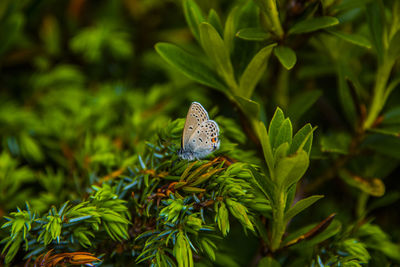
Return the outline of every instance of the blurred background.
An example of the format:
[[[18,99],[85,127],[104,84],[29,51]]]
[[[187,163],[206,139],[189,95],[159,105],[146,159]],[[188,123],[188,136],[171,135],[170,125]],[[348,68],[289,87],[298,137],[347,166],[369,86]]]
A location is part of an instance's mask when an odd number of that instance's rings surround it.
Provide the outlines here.
[[[0,218],[28,200],[32,207],[41,212],[47,211],[51,205],[58,205],[68,200],[79,200],[86,196],[91,185],[101,178],[132,163],[145,147],[145,142],[169,121],[184,117],[191,102],[198,101],[204,105],[212,117],[223,116],[230,118],[232,124],[240,128],[242,118],[224,94],[193,82],[168,64],[156,53],[154,46],[158,41],[173,43],[192,51],[197,45],[185,21],[180,0],[97,0],[41,0],[1,0],[0,5]],[[264,122],[269,121],[276,107],[280,106],[291,119],[296,131],[307,122],[318,127],[313,149],[311,166],[300,192],[327,195],[317,206],[308,210],[309,216],[302,216],[304,220],[320,221],[332,212],[337,212],[341,221],[351,223],[357,210],[360,185],[350,186],[343,179],[327,179],[320,183],[314,183],[318,179],[323,179],[336,158],[344,153],[351,140],[351,130],[337,92],[338,83],[336,69],[332,62],[340,59],[359,76],[366,88],[373,84],[376,66],[374,54],[369,50],[330,39],[299,39],[294,44],[297,54],[297,65],[290,71],[283,70],[276,58],[271,58],[265,75],[253,98],[261,105],[261,117]],[[376,206],[371,217],[379,225],[398,243],[400,238],[398,207],[400,194],[399,174],[400,140],[393,134],[387,139],[374,138],[364,146],[375,152],[362,154],[350,168],[379,178],[386,194]],[[337,16],[347,29],[365,34],[368,30],[363,8],[349,5],[341,10]],[[205,14],[213,7],[224,22],[233,5],[248,6],[250,1],[238,0],[196,1]],[[384,113],[397,111],[400,97],[398,89],[392,93]],[[241,144],[241,148],[256,150],[258,146],[249,139]],[[262,46],[258,43],[239,40],[251,48],[247,51],[256,51]],[[289,1],[299,5],[312,5],[319,1],[300,1]],[[236,61],[240,70],[240,62],[246,62],[253,54]],[[387,1],[385,12],[389,13],[392,1]],[[367,98],[372,93],[367,90],[362,93]],[[304,224],[300,221],[293,221],[294,226]],[[294,6],[292,12],[294,17],[298,15]]]
[[[105,173],[121,166],[123,160],[143,149],[145,140],[159,127],[172,118],[183,117],[192,99],[207,105],[211,103],[207,90],[189,82],[186,78],[171,70],[155,52],[153,46],[159,40],[190,42],[192,38],[187,28],[178,1],[87,1],[83,0],[61,1],[5,1],[0,2],[0,129],[1,145],[0,168],[0,215],[23,204],[28,199],[33,206],[41,211],[47,210],[50,204],[59,204],[68,199],[79,199],[88,185],[94,181],[99,173]]]

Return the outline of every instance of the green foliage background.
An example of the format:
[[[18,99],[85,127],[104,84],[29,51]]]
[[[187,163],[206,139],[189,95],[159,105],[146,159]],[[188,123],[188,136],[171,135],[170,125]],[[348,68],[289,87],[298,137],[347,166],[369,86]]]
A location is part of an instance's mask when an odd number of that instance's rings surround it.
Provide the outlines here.
[[[99,266],[309,266],[392,266],[400,263],[399,201],[400,121],[399,61],[400,55],[400,0],[244,0],[228,1],[188,0],[32,1],[1,0],[0,5],[0,178],[1,262],[11,266],[23,265],[50,266],[57,260],[70,264],[91,264]],[[187,109],[193,101],[201,102],[221,128],[221,148],[206,159],[189,163],[176,156]]]

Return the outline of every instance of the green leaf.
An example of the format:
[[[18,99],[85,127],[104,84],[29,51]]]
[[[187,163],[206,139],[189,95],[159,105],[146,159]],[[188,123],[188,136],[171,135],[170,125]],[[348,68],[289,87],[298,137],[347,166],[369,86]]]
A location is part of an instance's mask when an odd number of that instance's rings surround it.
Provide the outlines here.
[[[318,30],[333,26],[339,24],[339,20],[337,18],[333,17],[326,16],[324,17],[319,17],[301,21],[293,26],[289,31],[289,34],[296,34],[312,32]]]
[[[288,142],[285,142],[278,146],[274,152],[274,156],[275,162],[279,161],[282,158],[286,157],[288,155],[288,151],[290,146]]]
[[[278,183],[282,185],[285,190],[293,184],[297,183],[301,179],[308,167],[309,163],[309,159],[307,153],[303,150],[291,156],[284,158],[280,160],[276,163],[275,172],[276,178]]]
[[[325,30],[329,33],[343,40],[359,46],[364,47],[369,49],[372,46],[370,41],[366,38],[363,36],[357,34],[351,33],[347,33],[335,30],[334,30],[328,29],[330,30]]]
[[[377,134],[373,134],[368,136],[367,137],[364,141],[361,146],[361,148],[368,148],[381,154],[386,155],[392,157],[396,159],[400,159],[400,139],[397,137],[386,135]]]
[[[250,166],[250,169],[255,182],[260,189],[264,194],[267,199],[271,202],[274,202],[276,193],[276,188],[275,184],[271,181],[269,177],[261,175],[257,170]]]
[[[261,24],[265,30],[269,31],[275,35],[278,39],[282,39],[282,38],[284,34],[280,20],[279,16],[278,5],[278,1],[272,0],[255,0],[256,3],[259,7],[262,12],[260,12],[260,16]]]
[[[363,242],[367,247],[368,249],[381,251],[383,253],[388,257],[397,261],[400,261],[400,245],[390,241],[390,237],[377,225],[373,225],[369,223],[365,223],[359,228],[358,235],[362,238]]]
[[[398,76],[392,79],[392,80],[387,87],[387,88],[384,95],[383,103],[385,103],[390,95],[394,89],[398,88],[398,86],[400,83],[400,76]]]
[[[351,136],[347,133],[343,132],[338,132],[340,133],[334,133],[330,135],[326,135],[322,136],[320,143],[322,152],[337,153],[346,155],[349,151],[349,148],[351,140]]]
[[[217,212],[215,217],[215,221],[217,222],[218,227],[222,233],[223,236],[227,236],[230,230],[229,216],[228,211],[226,207],[225,203],[220,201],[221,202],[216,202]]]
[[[392,60],[396,60],[400,55],[400,30],[398,30],[394,35],[390,41],[388,49],[388,57]]]
[[[225,47],[228,52],[228,56],[233,51],[234,47],[234,40],[236,28],[235,22],[238,9],[239,8],[235,7],[229,12],[229,14],[225,22],[223,37],[225,45]]]
[[[307,247],[308,246],[313,246],[324,241],[329,238],[339,233],[340,230],[342,226],[340,222],[335,220],[333,220],[331,224],[321,233],[318,234],[310,240],[305,243]]]
[[[183,3],[183,7],[185,18],[190,29],[194,37],[198,40],[200,40],[199,29],[200,22],[201,23],[205,21],[205,20],[202,14],[201,10],[198,6],[195,1],[191,0],[184,0]]]
[[[193,261],[192,252],[188,241],[184,233],[180,231],[177,235],[176,241],[175,245],[173,249],[173,253],[178,263],[178,267],[193,267]]]
[[[247,117],[253,119],[253,120],[257,120],[259,119],[260,111],[260,107],[258,103],[249,99],[239,96],[234,96],[235,100],[238,102],[239,106],[244,113],[245,113]]]
[[[313,137],[312,132],[314,131],[311,125],[312,124],[307,124],[301,128],[295,135],[293,138],[291,146],[289,151],[289,155],[294,153],[298,151],[298,150],[304,142],[303,149],[302,147],[302,149],[307,152],[308,156],[310,153],[312,145]],[[307,138],[306,142],[304,144],[305,138]]]
[[[186,52],[180,48],[172,44],[164,43],[157,43],[155,47],[158,54],[166,61],[171,65],[175,67],[191,79],[202,84],[213,88],[218,89],[223,92],[226,92],[226,87],[220,79],[216,76],[214,71],[194,56]]]
[[[339,173],[340,178],[345,181],[345,182],[351,186],[355,187],[368,194],[376,197],[380,197],[384,195],[385,191],[385,186],[381,179],[375,178],[371,178],[367,179],[350,173],[349,171],[345,170],[340,170]]]
[[[254,224],[256,228],[258,233],[261,238],[265,243],[268,246],[270,242],[269,241],[269,236],[267,230],[267,229],[261,219],[261,216],[256,216],[254,219]]]
[[[341,223],[335,220],[329,221],[324,220],[324,221],[318,224],[317,223],[306,226],[292,233],[285,238],[284,242],[288,246],[295,244],[298,244],[293,248],[305,249],[303,248],[311,247],[335,235],[340,231],[341,227]],[[305,240],[307,241],[300,243],[300,241],[304,241]],[[329,218],[333,216],[327,217]],[[327,222],[329,225],[327,226]]]
[[[364,263],[368,263],[368,262],[371,257],[368,252],[368,251],[365,246],[365,244],[355,239],[347,239],[341,243],[341,248],[342,250],[347,252],[351,256],[355,257],[360,260]]]
[[[400,124],[400,106],[397,106],[389,110],[383,115],[383,119],[382,123],[383,125]]]
[[[210,11],[208,17],[208,22],[216,29],[218,33],[222,36],[223,32],[222,24],[220,18],[218,14],[214,9],[210,9]]]
[[[383,197],[379,198],[376,199],[369,204],[368,209],[367,207],[368,213],[378,208],[384,207],[392,204],[396,202],[400,199],[400,192],[396,191],[390,191],[392,192],[387,192]]]
[[[274,143],[271,143],[272,149],[274,150],[278,148],[281,144],[286,143],[290,146],[292,141],[292,125],[289,118],[286,118],[282,123],[280,127],[277,135],[274,141]]]
[[[367,21],[369,26],[371,37],[372,42],[377,53],[379,62],[382,62],[384,53],[383,36],[385,26],[384,9],[383,4],[381,0],[375,0],[365,5],[365,8],[367,17]]]
[[[258,52],[253,58],[247,66],[245,70],[240,78],[239,85],[239,90],[238,94],[246,98],[250,98],[251,97],[256,86],[266,70],[268,61],[273,48],[277,44],[272,44],[265,47]]]
[[[341,12],[346,11],[352,9],[361,8],[365,6],[365,4],[375,0],[345,0],[347,1],[336,2],[338,3],[333,6],[333,12]]]
[[[207,55],[214,63],[218,73],[224,79],[226,83],[230,88],[233,93],[236,93],[237,84],[236,83],[230,58],[229,53],[225,44],[221,37],[211,24],[204,22],[200,24],[200,37],[202,46]]]
[[[21,134],[20,139],[20,145],[22,154],[29,159],[39,162],[43,161],[44,160],[44,156],[42,151],[37,141],[27,134]]]
[[[285,212],[290,209],[293,203],[296,193],[296,184],[294,184],[288,188],[286,194],[287,195],[285,205]]]
[[[11,16],[9,16],[5,21],[3,18],[0,28],[0,32],[2,32],[2,34],[0,38],[0,56],[4,53],[17,42],[18,38],[18,35],[21,31],[23,27],[24,23],[24,15],[21,13],[13,12]],[[3,7],[3,8],[7,6],[7,4]]]
[[[286,212],[285,217],[285,221],[287,222],[295,216],[313,204],[320,199],[324,197],[323,195],[316,195],[303,199],[300,200]]]
[[[240,30],[236,33],[236,37],[237,37],[244,40],[253,41],[262,41],[267,40],[270,36],[270,34],[264,31],[260,28],[245,28]]]
[[[7,246],[9,246],[9,248],[5,258],[5,263],[7,264],[11,262],[16,255],[20,247],[21,241],[22,243],[22,237],[20,233],[16,239],[12,240],[10,240],[7,244]],[[10,243],[11,245],[10,247],[9,245]]]
[[[287,114],[287,115],[291,120],[292,121],[298,121],[305,112],[309,110],[320,97],[322,95],[322,91],[320,90],[311,90],[313,91],[309,91],[303,92],[293,98],[288,107]]]
[[[289,47],[280,45],[280,46],[275,47],[274,52],[275,55],[278,59],[282,65],[284,67],[288,70],[292,69],[296,63],[297,60],[296,53],[290,48]]]
[[[238,219],[241,224],[245,227],[251,230],[251,231],[255,231],[255,230],[248,216],[248,211],[246,207],[240,203],[233,200],[229,198],[228,197],[225,201],[228,206],[231,213],[234,217]]]
[[[282,110],[278,107],[275,112],[272,119],[271,120],[268,131],[269,136],[269,140],[272,148],[274,148],[273,144],[275,144],[275,140],[276,140],[281,126],[284,121],[284,114]]]
[[[337,67],[338,79],[338,92],[341,105],[347,120],[350,124],[350,125],[354,126],[357,116],[355,104],[348,83],[346,75],[347,75],[346,70],[347,66],[343,64],[339,63]]]
[[[268,167],[270,175],[271,175],[271,179],[274,179],[273,173],[274,163],[274,159],[272,150],[271,146],[270,137],[269,137],[266,129],[264,123],[260,121],[257,125],[256,123],[258,136],[260,140],[262,146],[264,157]]]
[[[281,266],[279,262],[273,258],[269,256],[265,256],[267,257],[263,257],[260,261],[258,265],[258,267],[279,267]]]
[[[208,239],[206,238],[202,238],[200,242],[204,250],[209,257],[212,261],[215,261],[216,258],[215,253],[215,244]]]

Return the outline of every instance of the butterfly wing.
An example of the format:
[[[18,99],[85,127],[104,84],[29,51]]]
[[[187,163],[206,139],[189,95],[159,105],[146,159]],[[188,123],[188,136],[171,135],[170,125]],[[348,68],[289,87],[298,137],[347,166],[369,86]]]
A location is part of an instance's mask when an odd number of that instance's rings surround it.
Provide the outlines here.
[[[188,140],[188,145],[191,149],[191,150],[196,158],[202,158],[206,156],[210,153],[218,149],[220,143],[218,138],[219,134],[219,128],[216,122],[212,120],[202,122],[200,126],[198,126]]]
[[[190,138],[198,127],[204,122],[209,120],[207,119],[209,119],[207,111],[203,108],[201,104],[197,102],[193,102],[190,107],[187,114],[182,136],[182,141],[181,145],[183,149],[184,149],[186,145],[187,145]]]

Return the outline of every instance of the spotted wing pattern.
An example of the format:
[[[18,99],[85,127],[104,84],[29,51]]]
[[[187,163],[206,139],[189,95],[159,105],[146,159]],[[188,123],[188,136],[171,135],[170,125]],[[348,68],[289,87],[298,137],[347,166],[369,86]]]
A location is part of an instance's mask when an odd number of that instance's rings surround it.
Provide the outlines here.
[[[201,158],[218,149],[219,145],[219,138],[218,140],[219,132],[219,128],[216,122],[212,120],[208,120],[200,124],[195,130],[188,141],[189,142],[188,146],[190,146],[193,153],[196,158]]]
[[[203,108],[201,104],[197,102],[193,102],[190,107],[186,117],[186,121],[184,127],[182,137],[182,147],[183,149],[187,145],[190,138],[195,131],[201,124],[209,119],[207,111]]]

